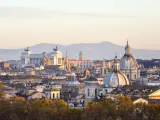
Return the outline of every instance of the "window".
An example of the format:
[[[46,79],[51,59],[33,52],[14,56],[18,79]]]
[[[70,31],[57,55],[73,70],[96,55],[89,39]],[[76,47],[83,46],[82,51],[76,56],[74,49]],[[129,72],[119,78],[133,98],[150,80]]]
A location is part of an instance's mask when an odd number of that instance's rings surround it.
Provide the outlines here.
[[[98,95],[98,92],[96,88],[95,90],[95,97],[99,96]]]
[[[127,74],[127,78],[129,79],[129,74]]]
[[[55,98],[55,94],[53,92],[53,100]]]
[[[59,99],[59,97],[58,92],[56,98]]]
[[[61,64],[61,58],[58,58],[58,64]]]
[[[30,59],[30,64],[32,64],[32,59]]]
[[[52,58],[50,58],[51,63],[54,64],[54,59]]]
[[[22,64],[25,64],[25,58],[22,58],[21,60]]]
[[[88,96],[90,96],[90,89],[88,89]]]
[[[135,73],[134,78],[137,79],[137,75]]]

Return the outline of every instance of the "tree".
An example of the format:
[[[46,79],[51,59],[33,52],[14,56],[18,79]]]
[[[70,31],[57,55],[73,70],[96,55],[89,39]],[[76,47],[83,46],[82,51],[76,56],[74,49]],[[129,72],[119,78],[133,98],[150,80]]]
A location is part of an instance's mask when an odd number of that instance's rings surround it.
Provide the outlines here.
[[[82,113],[85,111],[82,109],[69,109],[69,113],[68,111],[67,115],[68,113],[67,117],[68,115],[68,120],[82,120]]]
[[[4,95],[2,89],[3,88],[3,84],[4,83],[0,82],[0,101],[2,99]]]
[[[144,120],[148,120],[147,111],[147,107],[148,105],[142,103],[138,103],[140,104],[133,105],[133,110],[134,108],[132,119],[138,120],[136,119]]]
[[[25,98],[23,97],[13,97],[8,100],[18,102],[21,101],[25,101]]]
[[[132,115],[133,111],[133,107],[131,99],[127,97],[119,97],[118,100],[118,113],[120,118],[124,120],[128,120],[128,118],[132,118],[133,113]]]
[[[147,112],[148,120],[160,120],[160,104],[151,104],[147,105]]]
[[[85,110],[84,114],[83,115],[83,119],[88,120],[115,120],[117,118],[116,111],[116,102],[114,100],[110,99],[103,99],[98,102],[93,102],[89,103]]]
[[[25,104],[27,103],[23,101],[19,102],[14,102],[7,100],[3,101],[0,101],[0,119],[3,120],[25,120],[27,112],[26,109],[25,110],[27,104]]]

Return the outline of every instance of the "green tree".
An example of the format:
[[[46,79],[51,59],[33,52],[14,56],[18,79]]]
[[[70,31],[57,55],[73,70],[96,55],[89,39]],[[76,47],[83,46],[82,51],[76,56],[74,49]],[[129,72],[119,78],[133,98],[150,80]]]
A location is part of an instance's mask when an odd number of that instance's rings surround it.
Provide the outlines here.
[[[68,115],[68,120],[82,120],[82,113],[85,111],[82,109],[69,109],[69,113],[68,111],[67,115],[68,113],[67,117]]]
[[[132,117],[133,113],[132,115],[134,108],[133,110],[133,105],[131,99],[127,97],[119,97],[118,102],[118,112],[120,119],[124,120],[128,120],[128,118],[132,119]]]
[[[3,84],[4,83],[0,82],[0,101],[2,99],[4,95],[2,89],[3,88]]]
[[[147,106],[147,112],[148,120],[160,120],[160,105],[158,104],[150,104],[148,105]]]
[[[142,103],[138,103],[140,104],[133,105],[133,110],[134,108],[132,119],[138,120],[136,119],[144,120],[148,120],[147,111],[148,108],[147,107],[148,105]]]
[[[101,101],[97,102],[93,102],[89,103],[85,110],[84,114],[83,115],[83,119],[88,120],[115,120],[117,118],[116,111],[116,102],[110,99],[102,99]]]

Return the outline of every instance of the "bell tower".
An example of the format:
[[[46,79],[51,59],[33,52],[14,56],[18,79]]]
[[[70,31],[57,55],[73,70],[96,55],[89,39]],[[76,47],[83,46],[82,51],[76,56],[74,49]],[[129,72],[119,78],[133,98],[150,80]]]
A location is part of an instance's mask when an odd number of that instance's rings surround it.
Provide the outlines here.
[[[117,72],[118,71],[120,71],[120,66],[118,61],[117,54],[114,59],[113,70]]]
[[[79,60],[82,61],[83,59],[83,54],[81,50],[79,53]]]

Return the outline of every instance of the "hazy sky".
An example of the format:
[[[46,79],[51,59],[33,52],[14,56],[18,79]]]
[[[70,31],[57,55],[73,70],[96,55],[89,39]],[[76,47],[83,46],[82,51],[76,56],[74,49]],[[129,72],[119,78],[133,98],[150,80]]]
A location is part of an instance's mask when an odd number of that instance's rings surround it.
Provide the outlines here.
[[[160,43],[160,0],[0,0],[0,48],[19,48],[33,45],[39,43],[56,43],[61,44],[84,43],[96,42],[107,41],[120,45],[126,45],[126,38],[128,38],[130,43],[132,47],[137,48],[155,49],[159,49]]]

